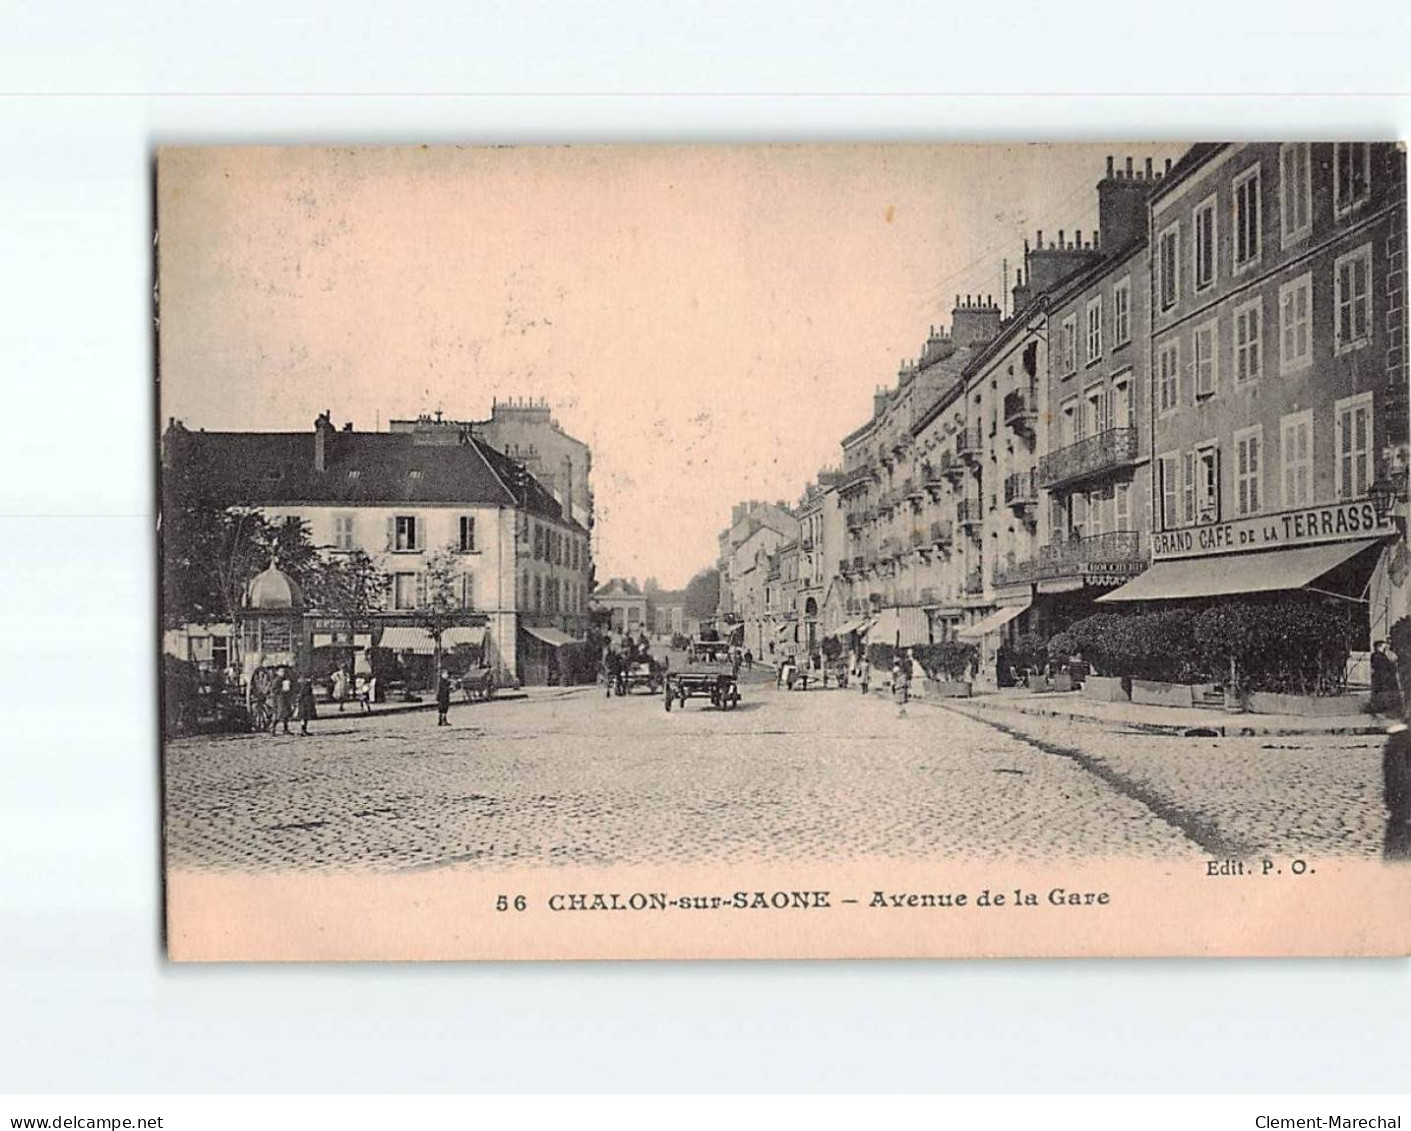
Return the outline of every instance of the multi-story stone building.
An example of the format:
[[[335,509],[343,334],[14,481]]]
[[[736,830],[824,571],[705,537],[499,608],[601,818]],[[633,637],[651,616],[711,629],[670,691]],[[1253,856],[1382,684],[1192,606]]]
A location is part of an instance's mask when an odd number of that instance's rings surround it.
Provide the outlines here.
[[[1196,145],[1154,192],[1150,203],[1151,281],[1151,421],[1155,464],[1151,484],[1153,568],[1109,597],[1115,601],[1179,599],[1223,594],[1288,593],[1305,588],[1342,595],[1358,610],[1363,647],[1406,613],[1405,497],[1407,452],[1406,158],[1395,143]]]
[[[431,641],[417,623],[417,610],[428,602],[428,555],[444,549],[456,556],[459,623],[445,644],[483,642],[486,660],[503,678],[536,679],[523,662],[525,649],[556,647],[584,635],[592,567],[589,535],[522,466],[467,434],[448,444],[413,433],[357,433],[349,424],[339,431],[325,412],[310,431],[293,433],[191,432],[173,420],[164,438],[164,465],[185,461],[201,468],[203,487],[220,506],[256,508],[271,519],[292,518],[305,522],[313,543],[329,556],[364,550],[390,579],[385,609],[377,609],[368,626],[339,625],[314,613],[306,617],[307,646],[317,663],[321,649],[383,650],[415,657],[431,655]]]
[[[817,650],[823,637],[835,633],[845,622],[845,595],[834,587],[844,543],[844,516],[837,487],[842,473],[829,470],[820,472],[816,481],[806,488],[797,508],[800,527],[796,597],[796,622],[799,626],[798,641],[802,649],[810,655]]]
[[[411,432],[423,437],[453,444],[464,431],[524,466],[553,496],[574,520],[591,530],[594,519],[594,503],[591,482],[592,463],[590,446],[564,432],[545,399],[521,398],[492,401],[491,416],[486,420],[462,422],[443,419],[441,414],[425,414],[413,420],[390,420],[388,429],[395,433]]]
[[[785,542],[798,541],[800,529],[799,520],[784,503],[772,503],[750,500],[733,506],[730,525],[719,533],[717,565],[720,573],[720,599],[718,619],[731,638],[742,647],[749,647],[757,657],[765,654],[765,591],[770,558]]]

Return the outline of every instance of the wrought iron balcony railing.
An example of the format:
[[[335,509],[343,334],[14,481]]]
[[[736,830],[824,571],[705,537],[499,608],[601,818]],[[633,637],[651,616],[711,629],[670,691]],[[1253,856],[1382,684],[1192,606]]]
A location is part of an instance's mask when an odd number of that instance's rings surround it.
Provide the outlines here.
[[[1037,502],[1037,482],[1035,472],[1031,470],[1013,473],[1006,477],[1004,488],[1005,504],[1015,508],[1034,506]]]
[[[1132,572],[1138,571],[1146,563],[1146,539],[1140,531],[1115,531],[1081,537],[1071,538],[1040,547],[1038,560],[1039,576],[1057,577],[1106,572],[1122,572],[1113,567],[1125,567]]]
[[[961,459],[968,462],[978,462],[981,457],[981,437],[978,428],[968,427],[958,431],[954,439],[955,454]]]
[[[949,546],[953,540],[953,529],[951,523],[947,521],[933,521],[930,525],[930,536],[933,544],[939,546]]]
[[[982,593],[984,589],[983,572],[979,566],[967,572],[964,584],[964,590],[967,595],[973,595]]]
[[[1003,411],[1005,424],[1019,431],[1028,432],[1032,429],[1037,412],[1037,383],[1024,388],[1016,389],[1005,395],[1003,402]]]
[[[956,508],[956,520],[964,528],[977,526],[983,522],[983,507],[980,499],[974,498],[967,498],[958,500]]]
[[[1046,487],[1078,481],[1131,465],[1138,459],[1138,435],[1136,429],[1129,427],[1109,429],[1044,455],[1040,461],[1039,475],[1042,485]]]

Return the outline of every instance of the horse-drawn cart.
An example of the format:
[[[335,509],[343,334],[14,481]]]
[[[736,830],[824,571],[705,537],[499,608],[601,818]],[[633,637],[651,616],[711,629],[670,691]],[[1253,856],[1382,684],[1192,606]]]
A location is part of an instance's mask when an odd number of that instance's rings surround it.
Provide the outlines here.
[[[634,688],[646,687],[652,695],[660,691],[662,680],[662,669],[654,659],[649,657],[644,659],[638,659],[627,665],[622,680],[623,694],[629,694]]]
[[[455,686],[461,693],[465,702],[488,701],[494,698],[496,691],[496,685],[493,670],[489,668],[483,668],[464,673],[455,680]]]
[[[698,661],[711,662],[717,662],[728,658],[732,647],[727,640],[711,640],[693,639],[687,648],[687,657],[688,663],[694,663]]]
[[[665,708],[668,713],[673,709],[673,699],[683,709],[687,699],[696,697],[709,698],[713,706],[721,710],[733,709],[741,699],[737,681],[734,676],[726,672],[683,671],[670,673],[666,676],[664,684]]]

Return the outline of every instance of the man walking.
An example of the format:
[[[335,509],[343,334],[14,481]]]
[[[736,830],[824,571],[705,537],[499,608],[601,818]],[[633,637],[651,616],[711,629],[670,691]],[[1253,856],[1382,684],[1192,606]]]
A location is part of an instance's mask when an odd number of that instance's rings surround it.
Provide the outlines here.
[[[309,735],[308,724],[316,715],[313,680],[311,676],[305,676],[300,681],[298,696],[298,709],[301,726],[300,735]]]
[[[449,726],[448,716],[451,694],[451,680],[446,669],[442,668],[439,673],[437,682],[436,699],[438,714],[437,726]]]

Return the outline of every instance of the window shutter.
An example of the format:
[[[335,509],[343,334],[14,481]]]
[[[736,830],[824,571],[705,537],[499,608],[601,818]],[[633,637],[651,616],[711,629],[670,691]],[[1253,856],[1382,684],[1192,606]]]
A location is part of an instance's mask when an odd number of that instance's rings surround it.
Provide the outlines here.
[[[428,593],[428,581],[426,573],[420,571],[415,574],[416,583],[415,592],[416,608],[425,608],[429,606]]]
[[[387,519],[386,540],[386,548],[389,552],[395,548],[395,542],[396,520],[394,516]]]

